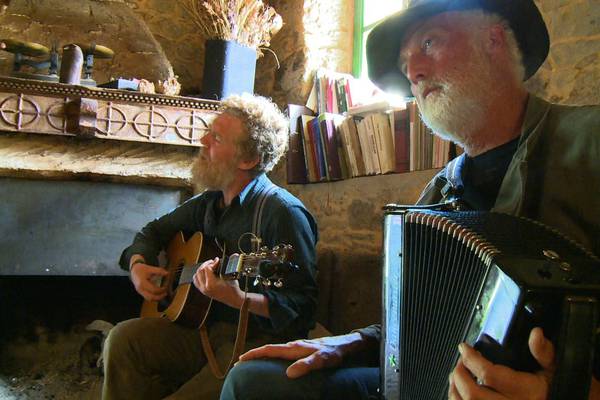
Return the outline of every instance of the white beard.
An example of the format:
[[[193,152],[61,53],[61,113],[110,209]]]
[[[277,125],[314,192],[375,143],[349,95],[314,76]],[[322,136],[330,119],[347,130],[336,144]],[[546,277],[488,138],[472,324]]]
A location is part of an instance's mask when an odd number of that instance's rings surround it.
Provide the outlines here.
[[[498,86],[493,77],[491,62],[483,50],[474,45],[471,58],[462,66],[457,69],[453,68],[447,73],[435,79],[419,82],[419,86],[439,89],[431,93],[423,100],[422,95],[423,88],[418,89],[417,101],[423,121],[437,135],[467,148],[474,142],[478,141],[474,134],[484,128],[487,118],[487,113],[490,108],[491,101]]]

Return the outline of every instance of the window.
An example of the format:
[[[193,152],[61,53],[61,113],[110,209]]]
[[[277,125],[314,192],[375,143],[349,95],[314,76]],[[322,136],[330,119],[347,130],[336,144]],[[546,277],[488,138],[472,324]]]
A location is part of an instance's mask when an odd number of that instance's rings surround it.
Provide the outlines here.
[[[355,77],[362,78],[367,78],[367,67],[365,46],[367,37],[372,28],[380,21],[387,16],[392,14],[406,7],[408,0],[355,0],[355,9],[353,63],[353,73]]]

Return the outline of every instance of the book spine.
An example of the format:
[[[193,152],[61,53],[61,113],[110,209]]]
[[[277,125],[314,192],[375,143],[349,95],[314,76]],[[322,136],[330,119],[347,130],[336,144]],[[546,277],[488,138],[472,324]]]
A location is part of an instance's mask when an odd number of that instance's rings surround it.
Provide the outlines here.
[[[290,128],[289,141],[289,147],[286,165],[288,183],[307,183],[308,179],[307,173],[307,169],[302,132],[302,115],[312,113],[309,109],[303,106],[294,104],[289,104],[287,108],[287,112],[289,119]]]
[[[408,117],[408,110],[399,110],[394,112],[394,139],[395,161],[395,171],[400,173],[409,171],[410,165],[410,125]]]
[[[321,133],[318,118],[314,118],[309,124],[311,134],[311,138],[313,142],[315,149],[317,165],[317,179],[320,181],[328,179],[328,175]]]

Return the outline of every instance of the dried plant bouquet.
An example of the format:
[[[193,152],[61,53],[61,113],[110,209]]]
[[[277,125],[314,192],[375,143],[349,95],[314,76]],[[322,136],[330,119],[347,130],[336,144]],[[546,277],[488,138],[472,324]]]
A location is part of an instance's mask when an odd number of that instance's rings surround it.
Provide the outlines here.
[[[265,6],[262,0],[180,0],[181,5],[188,11],[194,23],[207,39],[233,40],[243,45],[257,50],[257,54],[261,55],[261,48],[269,47],[271,36],[279,31],[283,24],[281,16],[270,6]]]

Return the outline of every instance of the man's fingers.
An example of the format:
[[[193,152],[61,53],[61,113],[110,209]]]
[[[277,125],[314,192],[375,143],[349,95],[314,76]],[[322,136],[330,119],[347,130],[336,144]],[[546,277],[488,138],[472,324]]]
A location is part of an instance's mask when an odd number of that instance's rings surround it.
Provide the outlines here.
[[[458,391],[454,382],[454,373],[451,373],[449,377],[449,382],[448,399],[451,400],[462,400],[462,398],[458,392]]]
[[[487,374],[489,374],[489,370],[495,366],[493,364],[470,346],[462,342],[459,346],[459,351],[461,355],[461,359],[457,367],[462,364],[476,377],[481,381],[485,380]]]
[[[537,327],[531,331],[529,338],[529,348],[533,356],[543,369],[550,371],[554,371],[554,345],[547,339],[546,339],[541,328]]]
[[[163,299],[166,295],[166,293],[158,295],[147,292],[143,292],[142,295],[144,298],[145,299],[149,301],[159,301]]]
[[[152,268],[151,273],[154,275],[165,276],[169,275],[169,271],[163,268],[159,267],[150,267]]]
[[[140,293],[146,300],[153,301],[158,301],[164,298],[167,294],[166,288],[162,288],[154,286],[150,283],[142,284],[142,289],[141,287]]]
[[[466,398],[475,398],[476,395],[480,388],[472,374],[465,366],[462,360],[459,360],[452,374],[452,382],[456,393],[458,397],[456,398],[462,398],[463,396]]]
[[[284,344],[269,344],[251,350],[245,353],[240,356],[240,361],[246,361],[259,358],[278,358],[288,360],[297,360],[313,353],[315,349],[310,348],[298,345],[298,342],[292,342]]]
[[[205,261],[200,265],[199,270],[211,269],[213,272],[219,263],[219,257],[215,257],[214,259],[210,259],[206,261]]]
[[[493,390],[476,382],[477,377],[473,377],[472,372],[468,370],[465,364],[460,359],[452,375],[452,381],[454,385],[456,399],[475,399],[498,400],[507,400],[507,398]]]
[[[286,374],[289,378],[294,379],[302,376],[308,373],[313,370],[325,368],[324,360],[320,356],[321,352],[316,352],[306,357],[298,360],[289,366],[286,370]]]
[[[286,373],[288,377],[293,379],[305,375],[311,371],[325,368],[329,368],[337,366],[341,363],[341,358],[334,353],[325,351],[317,351],[306,357],[298,360],[287,368]]]
[[[166,294],[167,290],[166,287],[161,287],[156,285],[151,281],[142,281],[141,285],[143,290],[149,293],[156,295]]]
[[[490,399],[495,398],[530,398],[534,398],[537,393],[547,393],[547,378],[543,375],[517,371],[505,366],[492,363],[471,347],[463,343],[459,348],[461,352],[461,359],[456,369],[458,372],[460,363],[483,385],[486,386],[486,396],[489,389],[505,395],[501,397],[490,397]],[[471,396],[466,394],[460,382],[457,374],[455,380],[457,388],[463,398],[471,398]],[[463,382],[464,375],[461,375],[460,381]]]

